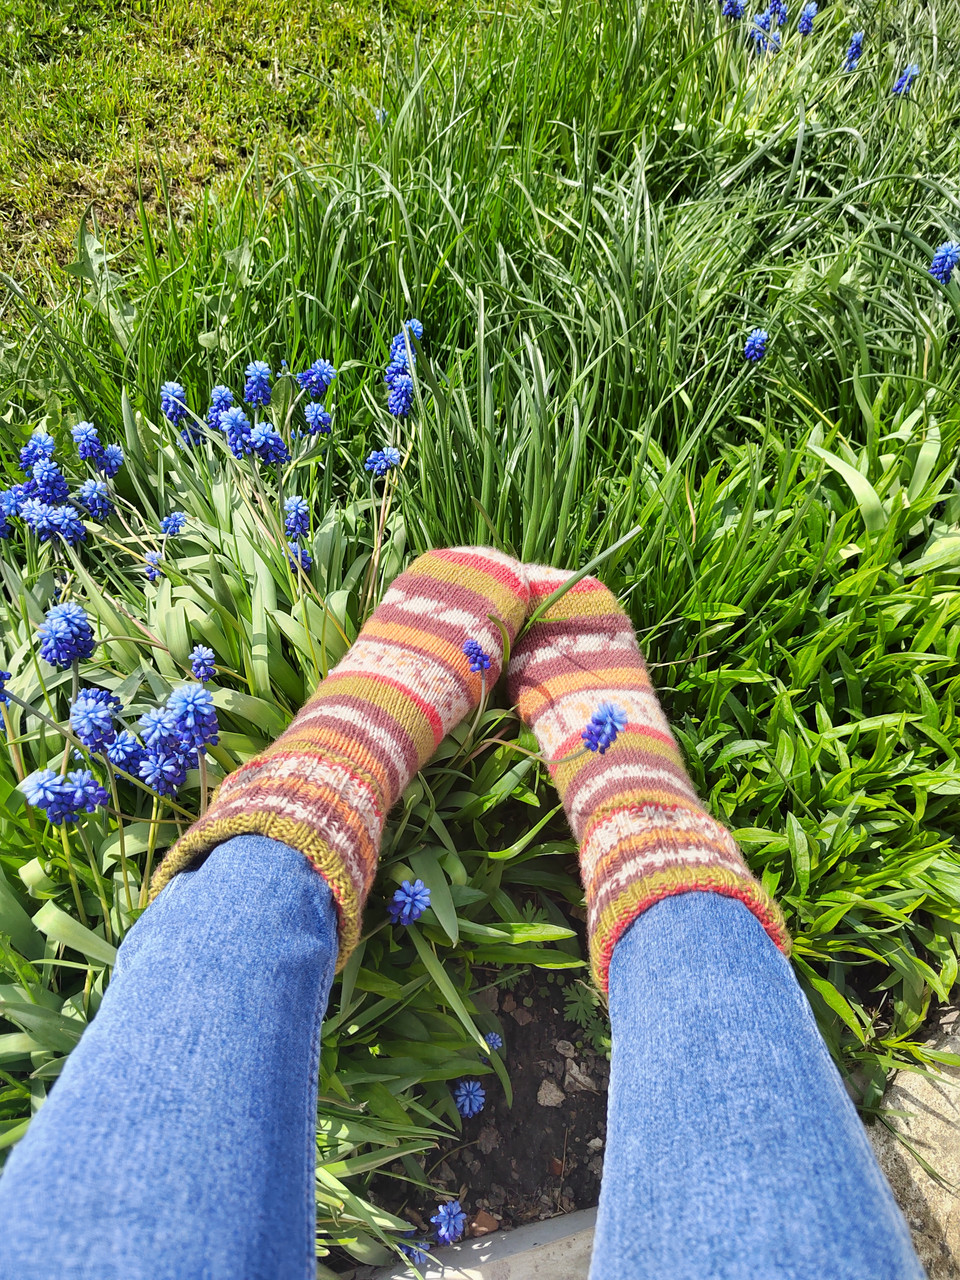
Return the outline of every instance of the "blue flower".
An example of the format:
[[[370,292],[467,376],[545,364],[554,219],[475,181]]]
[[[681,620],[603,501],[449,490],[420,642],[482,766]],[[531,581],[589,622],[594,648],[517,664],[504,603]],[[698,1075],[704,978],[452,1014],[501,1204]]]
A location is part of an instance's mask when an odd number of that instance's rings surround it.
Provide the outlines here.
[[[218,385],[211,390],[211,403],[206,416],[207,424],[211,431],[221,430],[221,415],[234,404],[234,396],[229,387]]]
[[[0,704],[9,705],[10,701],[9,695],[6,691],[6,684],[11,678],[11,672],[0,670]]]
[[[501,1036],[496,1032],[488,1032],[484,1038],[491,1051],[498,1050],[503,1047],[503,1041]]]
[[[770,46],[770,40],[767,34],[770,30],[771,24],[771,13],[768,11],[754,15],[749,31],[749,36],[754,42],[758,54],[767,51]]]
[[[154,582],[158,580],[160,576],[159,566],[162,559],[160,552],[156,551],[147,551],[144,556],[145,564],[145,576],[148,582]]]
[[[285,519],[285,528],[288,538],[296,540],[309,534],[310,522],[310,515],[308,506],[302,497],[295,495],[288,498],[284,503]]]
[[[76,736],[91,751],[100,752],[115,738],[114,717],[122,704],[117,696],[104,689],[88,688],[80,691],[73,703],[70,712],[70,724]]]
[[[423,1240],[409,1244],[398,1242],[399,1249],[416,1267],[420,1267],[429,1261],[428,1255],[431,1245]],[[404,1233],[410,1237],[415,1236],[415,1231]]]
[[[49,460],[55,451],[55,443],[52,436],[41,428],[34,431],[29,440],[20,453],[20,465],[22,470],[29,471],[40,459]]]
[[[53,508],[50,504],[42,502],[35,498],[29,498],[22,503],[20,513],[27,527],[36,534],[42,542],[50,541],[54,536],[52,522]]]
[[[190,654],[191,667],[192,673],[196,679],[202,682],[209,681],[215,673],[215,655],[213,650],[208,647],[199,644],[194,647]]]
[[[22,503],[28,499],[30,495],[21,493],[25,486],[17,486],[0,492],[0,513],[6,518],[19,515]]]
[[[920,74],[920,68],[918,64],[910,64],[904,70],[892,89],[892,93],[899,96],[903,96],[909,94],[913,80]]]
[[[305,405],[305,416],[307,424],[308,434],[329,434],[331,430],[332,418],[323,403],[312,402]]]
[[[387,110],[382,107],[375,108],[375,118],[377,123],[382,126],[386,124],[389,114]]]
[[[74,546],[86,540],[86,530],[76,510],[71,505],[60,505],[52,508],[49,519],[51,534],[59,537],[69,545]]]
[[[770,13],[771,23],[775,21],[777,26],[781,26],[786,22],[787,16],[787,8],[785,0],[770,0],[768,12]]]
[[[485,653],[479,643],[473,639],[468,639],[462,646],[463,653],[468,657],[471,671],[476,673],[489,670],[491,663],[490,656]]]
[[[460,1238],[466,1225],[467,1214],[462,1210],[458,1199],[444,1204],[439,1205],[437,1214],[431,1217],[430,1221],[436,1225],[436,1234],[439,1241],[445,1244],[451,1244]]]
[[[331,363],[323,359],[317,359],[310,367],[296,375],[296,379],[302,390],[307,391],[313,400],[323,400],[327,391],[337,376],[337,371]]]
[[[105,789],[88,769],[69,772],[64,779],[48,768],[37,772],[23,780],[22,789],[29,804],[45,811],[48,820],[55,825],[65,822],[74,822],[81,812],[93,812],[95,808],[106,803],[109,798]]]
[[[216,745],[219,739],[217,718],[212,694],[199,684],[186,684],[174,690],[168,699],[166,708],[175,723],[181,744],[185,743],[199,751],[208,745]]]
[[[37,496],[43,501],[51,503],[62,503],[69,497],[68,485],[57,464],[46,458],[40,458],[34,465],[32,470],[33,478],[37,487]]]
[[[101,457],[96,462],[97,469],[109,478],[115,477],[124,463],[124,455],[121,446],[114,444],[106,446]]]
[[[412,407],[414,398],[414,386],[412,378],[407,374],[399,374],[392,382],[388,400],[388,411],[393,415],[399,417],[408,416]]]
[[[93,654],[96,644],[88,618],[84,610],[73,601],[53,606],[47,613],[37,632],[41,643],[40,656],[51,665],[63,668],[69,667],[76,660],[89,658]]]
[[[485,1105],[485,1091],[478,1080],[461,1080],[452,1092],[457,1110],[462,1117],[469,1118],[479,1113]]]
[[[949,284],[954,269],[960,261],[960,242],[947,241],[938,247],[933,257],[929,272],[937,280],[944,285]]]
[[[373,472],[375,477],[382,478],[391,470],[400,466],[401,458],[399,451],[395,448],[388,446],[383,449],[371,452],[364,464],[365,470]]]
[[[252,449],[266,465],[271,465],[286,462],[290,460],[289,450],[281,435],[273,426],[267,423],[259,423],[253,428],[250,438],[250,444]]]
[[[187,416],[186,392],[182,385],[173,381],[168,381],[161,385],[161,408],[163,413],[171,423],[175,426]]]
[[[102,454],[103,446],[96,428],[92,423],[84,421],[76,424],[71,430],[72,437],[77,446],[80,460],[98,462]]]
[[[187,520],[185,513],[178,511],[171,511],[161,522],[160,528],[162,534],[170,536],[179,535],[186,526]]]
[[[303,573],[308,573],[312,567],[313,560],[311,555],[307,549],[300,546],[298,542],[292,541],[287,544],[288,559],[292,569],[300,569]]]
[[[731,20],[740,20],[743,16],[746,7],[745,0],[724,0],[721,12],[723,16]]]
[[[581,736],[588,750],[603,755],[629,723],[627,715],[619,706],[609,702],[603,702],[598,707]]]
[[[179,748],[179,733],[177,724],[174,716],[167,706],[148,710],[140,717],[139,726],[144,744],[150,750],[155,752],[160,751],[170,754],[176,753]]]
[[[864,34],[863,30],[853,34],[845,55],[844,70],[849,71],[853,71],[862,55],[862,49]]]
[[[6,539],[12,536],[13,530],[11,526],[4,515],[0,512],[0,539]]]
[[[177,752],[171,752],[160,749],[154,749],[145,753],[139,762],[138,775],[150,787],[160,795],[174,796],[186,779],[187,767],[185,759]]]
[[[387,911],[393,924],[409,925],[418,919],[430,905],[430,891],[419,878],[412,883],[406,879],[395,892],[387,906]]]
[[[250,406],[268,406],[271,401],[271,372],[270,367],[265,361],[253,361],[246,368],[246,380],[244,390],[244,399]]]
[[[78,492],[78,499],[94,519],[102,523],[106,521],[113,512],[114,508],[110,495],[109,489],[105,481],[91,477],[82,483]]]
[[[130,731],[123,731],[115,737],[113,741],[106,748],[107,757],[116,768],[122,769],[127,773],[137,777],[141,761],[144,757],[144,748]]]
[[[744,356],[748,361],[757,362],[763,359],[766,353],[766,346],[769,340],[768,332],[759,328],[755,328],[748,335],[744,349]]]
[[[818,11],[818,6],[815,0],[812,0],[803,7],[798,24],[798,32],[803,36],[808,36],[813,32],[814,19]]]
[[[230,407],[223,412],[220,419],[220,426],[226,436],[228,444],[234,456],[239,458],[252,451],[252,446],[250,441],[251,433],[251,425],[244,412],[240,407]]]

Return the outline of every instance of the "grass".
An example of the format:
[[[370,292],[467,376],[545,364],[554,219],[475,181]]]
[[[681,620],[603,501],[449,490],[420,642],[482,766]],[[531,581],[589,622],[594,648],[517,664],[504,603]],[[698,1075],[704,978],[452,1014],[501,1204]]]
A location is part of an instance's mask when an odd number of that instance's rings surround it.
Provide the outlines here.
[[[698,787],[739,838],[754,870],[783,903],[795,940],[795,966],[833,1053],[868,1115],[876,1113],[889,1070],[937,1063],[924,1038],[929,1017],[956,991],[960,889],[956,851],[960,806],[956,713],[960,556],[958,282],[942,288],[927,273],[933,247],[958,233],[956,85],[939,52],[960,37],[955,9],[891,3],[864,17],[826,5],[809,41],[789,33],[782,55],[758,60],[711,6],[559,4],[485,16],[478,52],[477,21],[386,66],[387,128],[357,135],[350,97],[330,96],[331,154],[321,165],[286,156],[275,180],[204,193],[188,219],[173,205],[141,210],[139,235],[105,248],[87,223],[67,289],[48,278],[49,307],[8,277],[5,322],[19,335],[4,356],[5,468],[12,484],[19,442],[42,419],[61,440],[76,418],[90,418],[128,449],[122,492],[141,514],[63,566],[110,642],[95,678],[142,709],[180,679],[195,639],[216,649],[223,738],[211,768],[231,769],[284,723],[407,558],[427,546],[482,540],[530,559],[599,572],[630,610]],[[478,1036],[492,1027],[473,995],[529,962],[556,967],[589,1024],[560,904],[578,902],[573,851],[541,771],[505,744],[518,727],[493,706],[474,739],[449,740],[392,820],[365,940],[332,998],[322,1057],[318,1241],[364,1260],[380,1259],[396,1222],[364,1196],[375,1167],[424,1183],[422,1150],[455,1123],[447,1082],[484,1071]],[[115,820],[90,820],[91,855],[74,858],[92,937],[81,934],[63,849],[23,808],[15,757],[6,774],[4,849],[7,949],[7,1141],[12,1141],[96,1002],[109,968],[106,923],[115,942],[127,926]],[[159,383],[177,377],[201,415],[214,382],[240,383],[248,359],[300,367],[320,354],[339,366],[329,453],[309,452],[284,474],[316,513],[309,583],[288,573],[273,502],[214,442],[184,456],[159,411]],[[55,558],[19,536],[3,550],[5,662],[19,696],[64,718],[66,692],[33,664],[33,630],[51,596]],[[391,420],[380,379],[390,339],[408,314],[425,322],[414,415]],[[145,588],[139,566],[160,514],[175,504],[190,514],[189,531],[157,588]],[[395,936],[385,926],[384,903],[396,881],[414,873],[430,883],[437,907],[420,927]],[[138,883],[154,827],[150,797],[129,793],[128,871]],[[50,729],[14,716],[13,741],[27,770],[61,748]],[[390,442],[406,459],[384,489],[371,486],[362,458]],[[768,358],[754,368],[742,360],[744,334],[758,324],[771,332]],[[858,73],[839,72],[850,32],[868,32]],[[923,67],[908,99],[889,91],[909,61]],[[189,814],[201,803],[195,774],[180,799]]]
[[[90,205],[102,226],[127,232],[136,225],[139,197],[153,210],[168,194],[180,213],[204,186],[234,181],[257,153],[267,168],[274,151],[294,146],[313,159],[326,152],[333,120],[344,106],[352,113],[357,131],[370,128],[381,91],[381,58],[396,43],[408,48],[414,31],[437,34],[456,12],[446,1],[398,0],[384,10],[366,0],[326,3],[310,0],[292,12],[282,4],[142,0],[119,7],[104,0],[12,0],[5,7],[0,39],[0,109],[6,126],[0,144],[0,189],[5,192],[0,250],[5,261],[30,274],[68,260],[79,216]]]

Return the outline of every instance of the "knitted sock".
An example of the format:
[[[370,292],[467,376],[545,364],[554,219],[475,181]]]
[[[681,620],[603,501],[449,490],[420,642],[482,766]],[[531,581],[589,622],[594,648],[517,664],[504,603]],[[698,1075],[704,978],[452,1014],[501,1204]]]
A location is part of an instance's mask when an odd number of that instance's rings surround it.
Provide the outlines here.
[[[224,779],[210,808],[168,853],[151,882],[151,901],[176,873],[197,864],[218,844],[240,834],[258,834],[274,838],[302,852],[330,886],[339,911],[341,966],[360,937],[361,913],[375,873],[383,825],[389,810],[450,729],[479,704],[483,678],[463,645],[473,639],[489,658],[487,688],[497,681],[502,663],[502,634],[488,615],[498,617],[513,640],[526,611],[527,589],[518,563],[490,549],[463,548],[428,552],[394,582],[349,651],[286,730],[266,751]]]
[[[570,756],[584,748],[583,732],[602,703],[622,709],[626,722],[610,746],[549,767],[580,849],[581,870],[586,896],[591,963],[598,986],[606,993],[611,954],[619,937],[643,911],[664,897],[697,889],[739,898],[757,917],[775,943],[787,953],[790,941],[779,907],[751,876],[730,833],[708,815],[698,800],[665,717],[654,692],[630,622],[612,594],[597,579],[583,578],[538,620],[513,651],[508,674],[508,689],[525,723],[533,729],[547,760]],[[569,577],[551,568],[524,566],[530,591],[530,612]]]

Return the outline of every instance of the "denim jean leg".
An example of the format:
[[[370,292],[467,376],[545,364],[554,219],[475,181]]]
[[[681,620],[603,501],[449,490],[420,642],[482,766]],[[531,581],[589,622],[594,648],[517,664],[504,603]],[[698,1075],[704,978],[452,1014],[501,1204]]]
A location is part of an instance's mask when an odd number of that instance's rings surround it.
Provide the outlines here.
[[[299,853],[273,840],[247,835],[218,846],[199,869],[178,875],[137,923],[121,947],[114,976],[99,1010],[0,1177],[0,1275],[6,1280],[298,1280],[315,1274],[313,1241],[317,1045],[337,955],[337,922],[329,888]]]
[[[923,1280],[904,1221],[792,970],[753,915],[738,900],[695,891],[664,900],[646,911],[617,942],[610,970],[610,1008],[613,1042],[605,1163],[590,1280],[894,1280]]]

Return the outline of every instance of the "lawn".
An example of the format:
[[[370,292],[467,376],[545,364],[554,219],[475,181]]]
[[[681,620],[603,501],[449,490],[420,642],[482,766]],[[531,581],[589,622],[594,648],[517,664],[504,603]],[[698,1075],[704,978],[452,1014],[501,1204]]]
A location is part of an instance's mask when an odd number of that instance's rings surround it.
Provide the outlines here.
[[[780,52],[757,50],[748,21],[722,18],[719,4],[585,2],[467,14],[384,60],[384,75],[345,17],[312,11],[325,41],[354,50],[311,108],[322,156],[295,147],[279,107],[269,166],[185,200],[183,183],[142,202],[108,239],[87,220],[68,271],[37,278],[26,259],[6,278],[3,483],[22,483],[18,451],[38,425],[52,432],[71,490],[85,477],[69,428],[85,419],[126,453],[110,493],[118,514],[86,522],[84,542],[41,541],[13,514],[0,557],[4,591],[0,665],[9,670],[8,755],[1,764],[0,991],[0,1142],[15,1142],[98,1002],[156,853],[202,804],[208,787],[284,726],[409,557],[428,546],[481,541],[540,562],[596,571],[629,608],[699,791],[738,837],[755,872],[782,903],[795,940],[794,962],[832,1052],[869,1118],[894,1066],[931,1066],[925,1031],[956,987],[960,916],[960,777],[955,712],[960,625],[959,284],[929,274],[936,247],[960,235],[956,121],[960,89],[941,53],[960,38],[956,7],[887,5],[868,13],[826,3],[805,38],[787,18]],[[484,1034],[503,1030],[476,995],[532,964],[554,972],[592,1038],[604,1035],[569,925],[579,906],[574,850],[542,768],[510,745],[532,746],[498,691],[481,720],[448,740],[393,814],[361,945],[334,991],[322,1049],[317,1241],[326,1258],[382,1259],[403,1222],[370,1198],[376,1170],[402,1168],[411,1205],[431,1203],[423,1152],[460,1125],[450,1087],[464,1075],[509,1091],[502,1055],[485,1056]],[[57,592],[84,605],[100,641],[81,678],[118,694],[131,725],[187,677],[195,643],[214,649],[220,741],[171,798],[122,778],[109,806],[61,830],[24,804],[21,779],[63,756],[72,677],[38,660],[36,630]],[[293,457],[274,470],[234,458],[219,434],[201,433],[187,448],[161,406],[161,384],[178,381],[199,424],[217,383],[241,396],[248,361],[299,371],[321,356],[336,365],[330,436],[310,435],[281,376],[273,408]],[[247,85],[263,72],[259,14],[235,52],[223,94],[195,99],[241,153]],[[390,414],[382,378],[391,340],[410,315],[424,323],[410,416]],[[308,571],[295,572],[286,554],[281,502],[297,492],[312,510]],[[420,876],[434,902],[417,926],[391,929],[384,907],[397,882]],[[102,141],[104,162],[135,184],[129,144]],[[363,461],[385,446],[398,449],[402,465],[377,479]],[[159,521],[174,508],[187,514],[184,533],[162,540]],[[31,210],[61,188],[37,168]],[[769,333],[762,360],[744,358],[748,333]],[[865,31],[856,69],[843,69],[852,34]],[[206,166],[213,144],[206,125],[194,131]],[[903,93],[892,92],[905,66],[921,70]],[[97,30],[88,39],[106,60],[110,41]],[[168,138],[168,104],[151,127]]]

